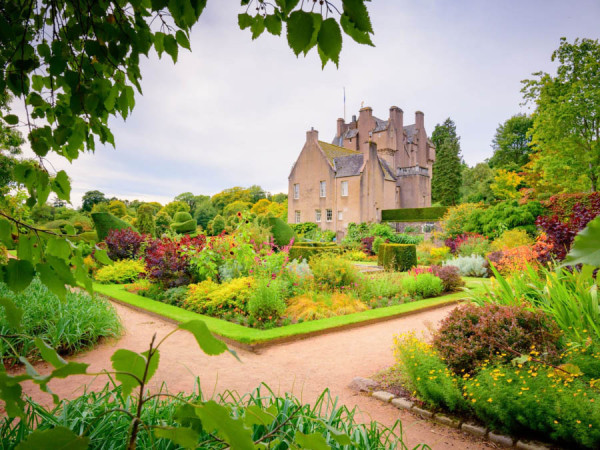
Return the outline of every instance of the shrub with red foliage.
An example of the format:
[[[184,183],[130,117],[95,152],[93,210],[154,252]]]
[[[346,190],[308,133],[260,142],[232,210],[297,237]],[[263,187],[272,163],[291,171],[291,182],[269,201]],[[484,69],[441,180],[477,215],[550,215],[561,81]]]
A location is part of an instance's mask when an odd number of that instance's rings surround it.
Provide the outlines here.
[[[135,231],[129,228],[116,230],[110,230],[105,240],[108,256],[113,260],[134,259],[139,256],[142,245],[146,239],[146,236],[142,235]]]
[[[367,255],[371,256],[375,255],[374,251],[373,250],[373,244],[375,237],[373,236],[369,236],[371,237],[366,237],[361,239],[361,242],[363,250]]]
[[[600,209],[600,192],[594,192],[590,193],[574,193],[554,195],[547,200],[541,203],[550,210],[551,214],[558,216],[559,220],[565,220],[571,215],[575,206],[578,205],[582,206],[587,209]]]
[[[188,234],[177,240],[167,238],[157,239],[149,243],[146,249],[145,257],[147,277],[157,282],[166,288],[176,287],[189,284],[193,281],[194,275],[190,266],[190,257],[199,252],[206,246],[206,240],[205,236],[201,235],[191,238]]]
[[[432,273],[436,276],[441,279],[444,287],[444,291],[447,292],[457,291],[466,284],[461,277],[458,267],[449,265],[447,266],[432,265],[430,268]]]
[[[449,247],[452,254],[457,254],[459,247],[464,243],[470,240],[474,239],[478,239],[487,240],[487,238],[477,233],[467,232],[469,233],[464,233],[457,236],[453,238],[449,238],[445,240],[445,246]]]
[[[570,249],[576,234],[584,228],[592,220],[600,214],[600,196],[590,198],[586,204],[578,203],[574,205],[571,212],[567,217],[563,218],[556,214],[552,216],[538,217],[535,224],[547,235],[547,243],[552,246],[551,254],[555,259],[562,260],[565,258]]]
[[[511,306],[492,304],[481,306],[467,304],[455,309],[442,322],[441,326],[434,335],[433,344],[448,365],[457,373],[473,373],[482,363],[503,360],[507,362],[517,357],[511,350],[528,356],[533,351],[537,359],[553,362],[557,360],[560,353],[560,341],[562,334],[554,320],[540,310],[531,311],[524,306]]]

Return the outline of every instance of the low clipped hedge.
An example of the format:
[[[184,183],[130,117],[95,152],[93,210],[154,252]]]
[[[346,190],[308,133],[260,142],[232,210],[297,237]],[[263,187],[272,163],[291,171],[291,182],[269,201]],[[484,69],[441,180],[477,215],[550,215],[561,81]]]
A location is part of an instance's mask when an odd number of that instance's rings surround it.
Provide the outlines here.
[[[444,206],[439,207],[417,208],[409,208],[385,210],[382,211],[382,222],[412,222],[435,221],[441,220],[448,208]]]
[[[340,251],[339,247],[334,243],[327,243],[312,242],[308,243],[301,243],[292,246],[289,253],[289,257],[290,261],[295,259],[302,261],[303,259],[310,260],[313,256],[318,255],[325,253],[339,253]]]
[[[379,246],[378,257],[378,265],[383,266],[385,270],[404,271],[409,270],[417,265],[416,245],[412,244],[398,244],[384,243]]]
[[[127,228],[131,228],[135,231],[138,231],[132,225],[107,212],[99,212],[95,213],[92,213],[91,216],[94,223],[96,229],[97,235],[99,241],[103,241],[107,237],[109,232],[116,229],[118,230]]]

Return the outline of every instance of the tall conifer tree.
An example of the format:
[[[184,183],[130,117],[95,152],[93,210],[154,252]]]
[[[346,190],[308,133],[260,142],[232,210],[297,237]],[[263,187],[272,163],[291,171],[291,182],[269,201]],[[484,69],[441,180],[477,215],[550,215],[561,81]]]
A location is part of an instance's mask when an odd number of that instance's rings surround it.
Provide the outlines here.
[[[456,205],[460,199],[460,190],[462,183],[461,171],[462,171],[460,144],[459,142],[460,138],[456,133],[456,125],[449,117],[441,124],[437,124],[432,134],[431,139],[436,148],[436,160],[433,166],[432,193],[432,201],[447,206]]]

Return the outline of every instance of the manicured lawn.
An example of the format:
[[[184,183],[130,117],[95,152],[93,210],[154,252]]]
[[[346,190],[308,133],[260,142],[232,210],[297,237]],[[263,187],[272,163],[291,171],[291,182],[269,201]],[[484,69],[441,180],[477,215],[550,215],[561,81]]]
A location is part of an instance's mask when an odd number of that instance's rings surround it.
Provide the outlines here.
[[[216,318],[199,314],[134,294],[126,291],[122,285],[113,284],[107,285],[94,283],[95,291],[119,301],[178,322],[182,322],[197,319],[203,320],[214,334],[244,344],[253,345],[288,339],[299,336],[320,333],[342,327],[399,316],[453,302],[466,298],[465,292],[459,292],[438,297],[392,306],[368,310],[363,312],[294,324],[266,330],[251,328]],[[467,286],[472,289],[481,289],[483,284],[490,280],[472,278],[466,278]]]

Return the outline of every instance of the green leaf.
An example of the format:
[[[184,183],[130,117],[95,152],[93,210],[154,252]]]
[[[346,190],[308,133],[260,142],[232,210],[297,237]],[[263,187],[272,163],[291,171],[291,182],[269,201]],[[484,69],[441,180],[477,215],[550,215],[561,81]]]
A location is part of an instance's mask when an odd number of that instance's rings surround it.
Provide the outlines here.
[[[48,381],[53,378],[57,378],[62,379],[72,375],[79,375],[86,374],[89,364],[83,363],[79,363],[70,361],[65,365],[54,370],[48,377]]]
[[[11,114],[3,116],[4,121],[8,124],[11,125],[17,125],[19,120],[17,115]]]
[[[63,169],[57,173],[56,177],[52,181],[52,187],[53,191],[57,194],[58,198],[62,200],[69,201],[70,199],[70,193],[71,189],[70,182],[66,173]]]
[[[562,266],[569,265],[585,264],[596,267],[600,267],[600,216],[598,216],[588,223],[586,227],[577,234],[574,240],[570,251],[563,262]]]
[[[287,16],[297,5],[299,2],[299,0],[276,0],[277,5],[280,7],[283,14]]]
[[[310,13],[302,11],[295,11],[290,14],[287,24],[287,36],[288,44],[297,57],[302,52],[309,48],[313,34],[314,28],[314,20]]]
[[[354,23],[350,19],[346,14],[342,14],[340,18],[340,23],[344,32],[348,35],[355,41],[358,43],[367,45],[374,46],[374,45],[368,32],[361,31],[355,27]]]
[[[198,320],[192,320],[179,325],[179,328],[191,332],[194,336],[202,350],[209,355],[218,355],[228,350],[227,345],[222,341],[213,337],[204,321]]]
[[[24,417],[25,415],[24,409],[25,405],[25,401],[21,397],[22,393],[22,389],[18,381],[25,379],[29,379],[30,377],[26,375],[22,375],[18,378],[9,376],[3,369],[0,372],[0,399],[4,401],[4,408],[8,417]]]
[[[264,32],[265,28],[265,24],[264,19],[262,15],[258,15],[254,17],[254,20],[250,28],[252,33],[252,38],[253,40],[257,38]]]
[[[4,269],[4,282],[8,285],[10,289],[16,292],[19,292],[25,289],[31,282],[35,273],[34,268],[30,261],[24,260],[10,259]]]
[[[328,430],[330,432],[331,436],[338,444],[343,445],[353,445],[353,443],[349,436],[344,431],[338,430],[326,424],[325,425],[325,426]]]
[[[182,427],[160,427],[154,429],[154,435],[158,438],[166,438],[170,440],[175,444],[188,449],[196,449],[198,444],[199,436],[200,436],[198,432],[190,428]]]
[[[294,440],[302,449],[317,450],[327,450],[331,448],[327,443],[325,439],[322,434],[317,432],[309,434],[305,434],[299,431],[296,431]]]
[[[139,380],[143,379],[147,361],[148,351],[141,354],[125,349],[119,349],[111,356],[112,365],[115,371],[120,372],[116,374],[116,379],[121,382],[123,395],[128,397],[133,389],[139,385]],[[154,374],[158,366],[159,358],[159,352],[155,351],[148,365],[148,370],[146,376],[146,382],[150,380]],[[134,375],[137,379],[133,377]]]
[[[323,68],[324,67],[328,59],[333,61],[337,67],[339,64],[339,57],[342,47],[342,38],[341,31],[338,24],[335,19],[329,18],[322,22],[318,35],[318,43],[320,54],[325,55],[327,59],[322,59]]]
[[[40,255],[39,248],[34,246],[36,241],[35,237],[28,235],[24,235],[22,234],[19,238],[17,249],[17,253],[18,259],[27,260],[31,262],[32,264],[36,264],[39,260]]]
[[[61,259],[51,255],[47,255],[46,258],[47,261],[57,275],[64,283],[72,286],[76,286],[76,281],[74,276],[70,268],[65,261]]]
[[[166,53],[170,55],[171,56],[174,63],[178,62],[177,61],[178,53],[178,47],[176,39],[171,35],[165,35],[164,40],[164,46]]]
[[[102,249],[96,248],[93,255],[94,255],[95,260],[104,265],[111,265],[115,263],[108,257],[106,249]]]
[[[244,13],[240,13],[242,14],[238,14],[238,24],[241,30],[245,29],[249,27],[253,24],[254,20],[254,18],[248,14]]]
[[[4,218],[0,216],[0,242],[2,242],[8,247],[12,247],[13,242],[12,239],[11,230],[12,226],[11,222]]]
[[[262,425],[267,426],[271,425],[276,418],[274,415],[266,411],[258,405],[251,405],[246,408],[245,413],[244,421],[246,425],[250,427],[254,425]]]
[[[53,238],[48,240],[46,247],[46,253],[57,257],[64,260],[68,260],[71,254],[71,248],[68,242],[64,239],[57,238]]]
[[[21,322],[24,311],[15,304],[13,300],[6,297],[0,297],[0,306],[4,307],[6,320],[7,320],[10,326],[17,330],[21,330]]]
[[[233,449],[239,450],[254,449],[251,430],[244,426],[243,419],[233,419],[230,414],[229,409],[211,400],[196,408],[196,413],[201,420],[205,430],[210,432],[216,430],[218,435]]]
[[[161,57],[161,56],[164,51],[164,40],[165,34],[161,32],[156,32],[154,35],[154,46],[156,50],[159,57]]]
[[[362,32],[373,33],[373,29],[368,12],[363,0],[342,0],[343,8],[343,12],[348,18],[355,28]]]
[[[61,301],[66,301],[66,293],[67,292],[64,281],[60,279],[60,278],[50,264],[46,263],[41,263],[36,265],[36,270],[43,284],[53,293],[58,296]]]
[[[90,437],[79,436],[69,429],[62,426],[57,426],[47,430],[36,430],[29,434],[26,439],[16,446],[16,450],[84,450],[88,448],[90,441]]]
[[[43,359],[57,369],[65,366],[68,363],[62,358],[61,358],[55,350],[38,337],[34,341],[35,345],[38,349],[42,358]]]
[[[185,33],[181,30],[176,31],[176,40],[179,45],[184,48],[191,50],[191,48],[189,40]]]
[[[273,14],[274,15],[269,15],[264,19],[264,23],[267,30],[270,33],[277,36],[281,35],[282,27],[282,22],[281,18],[277,15]]]

